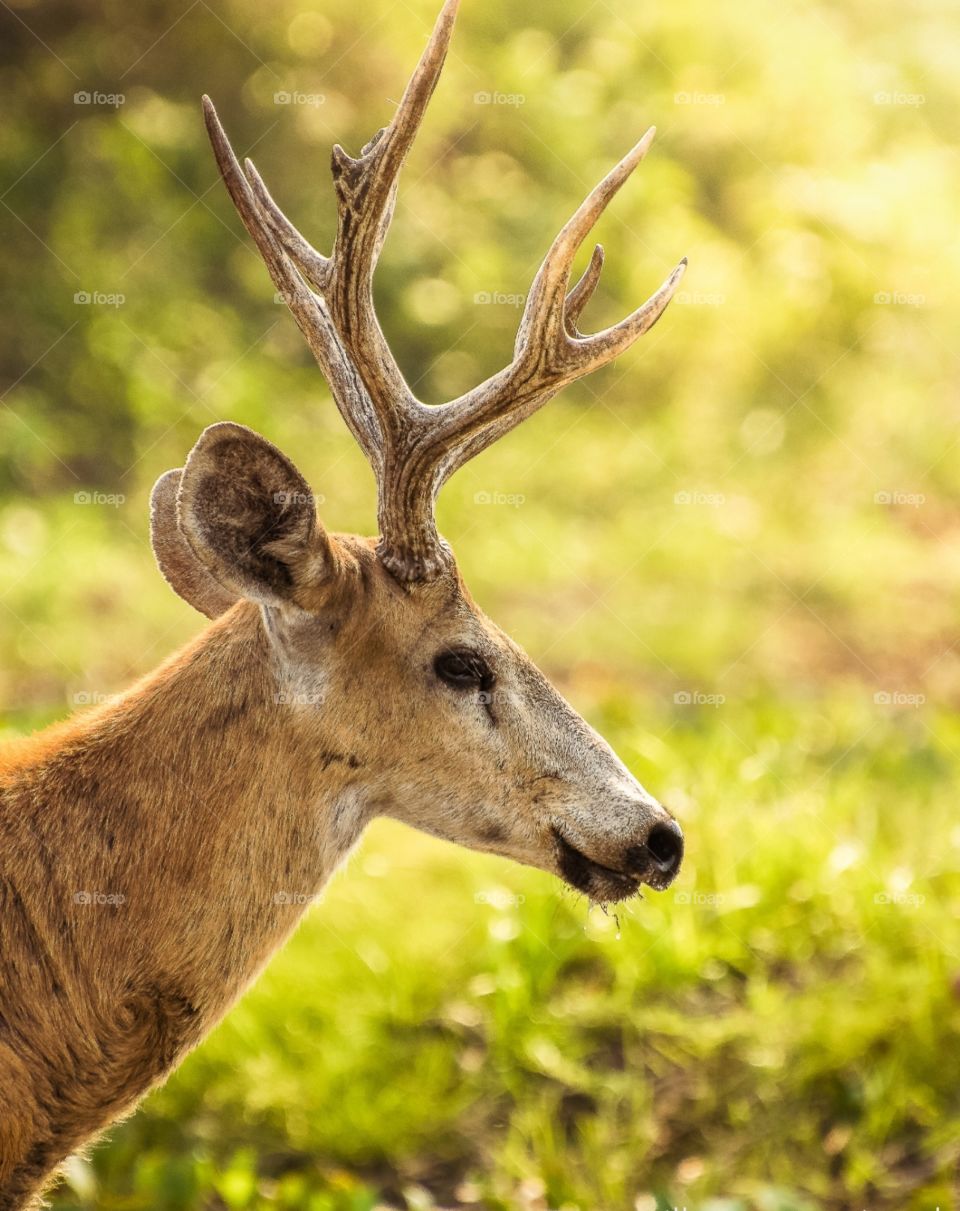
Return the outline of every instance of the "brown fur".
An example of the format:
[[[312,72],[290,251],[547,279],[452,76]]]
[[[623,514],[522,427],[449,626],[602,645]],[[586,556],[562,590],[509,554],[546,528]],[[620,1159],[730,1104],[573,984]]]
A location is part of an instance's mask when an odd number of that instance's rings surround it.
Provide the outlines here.
[[[378,487],[379,541],[326,534],[303,477],[281,451],[242,426],[221,423],[205,430],[183,468],[161,477],[152,496],[152,542],[160,569],[175,591],[214,621],[194,642],[118,700],[0,753],[0,1211],[26,1207],[63,1158],[136,1103],[204,1036],[258,972],[374,815],[388,814],[440,837],[553,871],[596,900],[613,900],[672,881],[683,853],[680,829],[523,654],[472,602],[434,522],[433,499],[449,475],[575,379],[609,362],[657,322],[681,278],[684,261],[646,303],[620,324],[586,337],[577,323],[598,282],[603,256],[598,245],[579,283],[568,286],[575,251],[650,146],[652,128],[591,193],[554,241],[531,287],[510,365],[456,400],[428,409],[409,389],[376,323],[371,279],[392,212],[398,176],[444,62],[458,0],[446,0],[437,25],[389,125],[354,159],[337,147],[332,158],[340,226],[331,258],[312,249],[277,208],[251,165],[240,168],[210,101],[204,99],[208,131],[229,193],[326,376],[334,399],[374,468]]]
[[[131,1107],[205,1035],[293,929],[300,914],[376,814],[389,814],[442,837],[556,871],[600,900],[631,893],[641,881],[668,883],[642,856],[645,837],[666,815],[509,639],[477,609],[455,571],[423,586],[402,586],[382,567],[373,540],[325,534],[293,466],[262,439],[236,425],[208,429],[186,465],[178,503],[179,524],[154,547],[196,572],[180,580],[209,598],[201,571],[215,576],[228,597],[242,584],[247,594],[182,651],[117,700],[1,751],[0,760],[0,1210],[24,1206],[63,1157]],[[486,689],[466,693],[437,679],[434,657],[452,649],[469,650],[490,671]],[[558,828],[586,865],[558,848]]]

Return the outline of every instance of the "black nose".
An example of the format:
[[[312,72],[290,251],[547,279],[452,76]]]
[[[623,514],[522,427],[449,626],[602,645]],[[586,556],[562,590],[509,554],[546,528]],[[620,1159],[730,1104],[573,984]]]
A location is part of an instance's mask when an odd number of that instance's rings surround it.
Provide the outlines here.
[[[646,847],[656,867],[664,874],[674,874],[679,867],[683,856],[684,848],[683,834],[678,824],[672,821],[657,823],[651,830],[646,841]]]

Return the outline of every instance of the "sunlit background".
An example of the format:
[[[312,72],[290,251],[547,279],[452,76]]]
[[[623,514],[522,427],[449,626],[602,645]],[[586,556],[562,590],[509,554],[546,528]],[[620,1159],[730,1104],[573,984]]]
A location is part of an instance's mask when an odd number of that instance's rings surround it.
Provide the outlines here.
[[[638,305],[685,253],[691,268],[664,320],[615,366],[569,390],[447,485],[438,518],[481,605],[518,640],[685,825],[689,854],[676,887],[605,915],[545,876],[379,824],[254,990],[158,1094],[67,1175],[54,1207],[135,1211],[477,1207],[530,1211],[781,1211],[955,1208],[960,1177],[960,627],[959,183],[960,21],[950,0],[818,3],[465,0],[447,68],[408,166],[376,286],[381,317],[406,376],[428,403],[459,394],[508,360],[525,292],[550,239],[586,191],[652,122],[660,129],[652,152],[597,229],[608,263],[584,323],[600,328]],[[6,1],[0,10],[3,137],[0,143],[0,736],[22,733],[121,689],[202,627],[154,569],[147,533],[148,490],[214,420],[244,421],[293,454],[320,495],[328,528],[373,531],[374,482],[220,185],[199,117],[199,94],[211,93],[240,153],[250,152],[283,207],[322,250],[334,234],[329,145],[356,151],[389,117],[435,17],[435,0]]]

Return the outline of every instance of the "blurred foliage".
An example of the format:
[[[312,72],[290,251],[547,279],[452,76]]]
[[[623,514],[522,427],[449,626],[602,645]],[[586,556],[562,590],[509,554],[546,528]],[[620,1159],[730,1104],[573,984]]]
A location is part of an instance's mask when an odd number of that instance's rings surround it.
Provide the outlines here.
[[[550,661],[566,668],[592,651],[599,661],[654,683],[696,677],[791,687],[839,674],[957,693],[952,604],[960,576],[957,501],[958,162],[952,142],[960,52],[951,5],[775,7],[756,0],[718,12],[689,0],[661,14],[631,1],[583,12],[570,0],[521,21],[506,3],[466,4],[445,74],[407,168],[377,284],[382,319],[408,377],[429,402],[453,396],[507,360],[520,308],[502,300],[522,296],[552,235],[585,191],[653,119],[662,131],[653,151],[598,228],[609,253],[600,294],[587,316],[600,327],[639,303],[685,252],[692,266],[668,317],[615,367],[578,385],[453,479],[440,502],[440,519],[476,589],[535,647],[544,639],[543,593],[557,596]],[[159,589],[144,541],[147,491],[159,472],[181,462],[205,423],[238,418],[294,451],[325,498],[328,525],[371,531],[372,479],[223,191],[202,131],[197,94],[211,92],[240,151],[251,151],[278,199],[322,249],[331,241],[334,205],[325,163],[333,140],[355,150],[385,121],[430,27],[434,5],[277,3],[266,21],[253,3],[222,6],[36,4],[5,13],[2,288],[8,321],[0,335],[0,550],[7,608],[32,627],[4,632],[0,690],[15,701],[47,701],[64,673],[120,682],[155,654],[189,630],[183,609]],[[74,625],[93,610],[131,637],[118,645],[110,627],[80,643]],[[119,508],[74,506],[77,491],[124,498]],[[474,505],[482,491],[524,498],[523,508]],[[73,302],[82,293],[124,298],[121,305]]]
[[[538,8],[465,0],[453,51],[404,178],[376,286],[381,317],[407,376],[428,403],[454,396],[508,360],[523,295],[552,236],[589,187],[652,121],[661,130],[653,151],[597,229],[608,253],[601,290],[584,319],[599,328],[635,307],[686,253],[692,266],[664,321],[616,366],[574,387],[452,480],[440,501],[440,521],[479,600],[538,660],[687,824],[690,856],[676,893],[629,908],[618,924],[559,894],[555,881],[378,826],[353,869],[212,1040],[87,1162],[74,1162],[58,1207],[367,1209],[377,1204],[606,1209],[693,1206],[709,1211],[955,1206],[960,1139],[955,992],[960,946],[956,610],[960,573],[956,116],[960,90],[960,28],[949,0],[794,4],[554,0]],[[251,153],[282,206],[322,250],[334,234],[328,146],[356,151],[389,116],[436,11],[422,0],[139,3],[13,0],[1,9],[0,288],[7,321],[0,330],[0,701],[11,733],[40,723],[143,672],[199,626],[152,567],[145,504],[156,475],[180,463],[205,424],[228,417],[251,425],[292,453],[323,497],[328,526],[371,531],[373,480],[220,186],[199,118],[199,93],[210,92],[239,151]]]

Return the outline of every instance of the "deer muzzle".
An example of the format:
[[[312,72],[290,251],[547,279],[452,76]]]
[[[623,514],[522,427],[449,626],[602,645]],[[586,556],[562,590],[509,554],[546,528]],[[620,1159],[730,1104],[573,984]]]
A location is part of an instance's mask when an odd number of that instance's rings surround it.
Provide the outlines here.
[[[647,824],[642,838],[625,846],[615,863],[598,861],[583,851],[557,826],[553,830],[559,873],[569,885],[585,894],[592,900],[602,903],[621,901],[637,893],[643,884],[655,890],[665,890],[674,880],[682,863],[684,844],[682,829],[672,818],[666,817]]]

